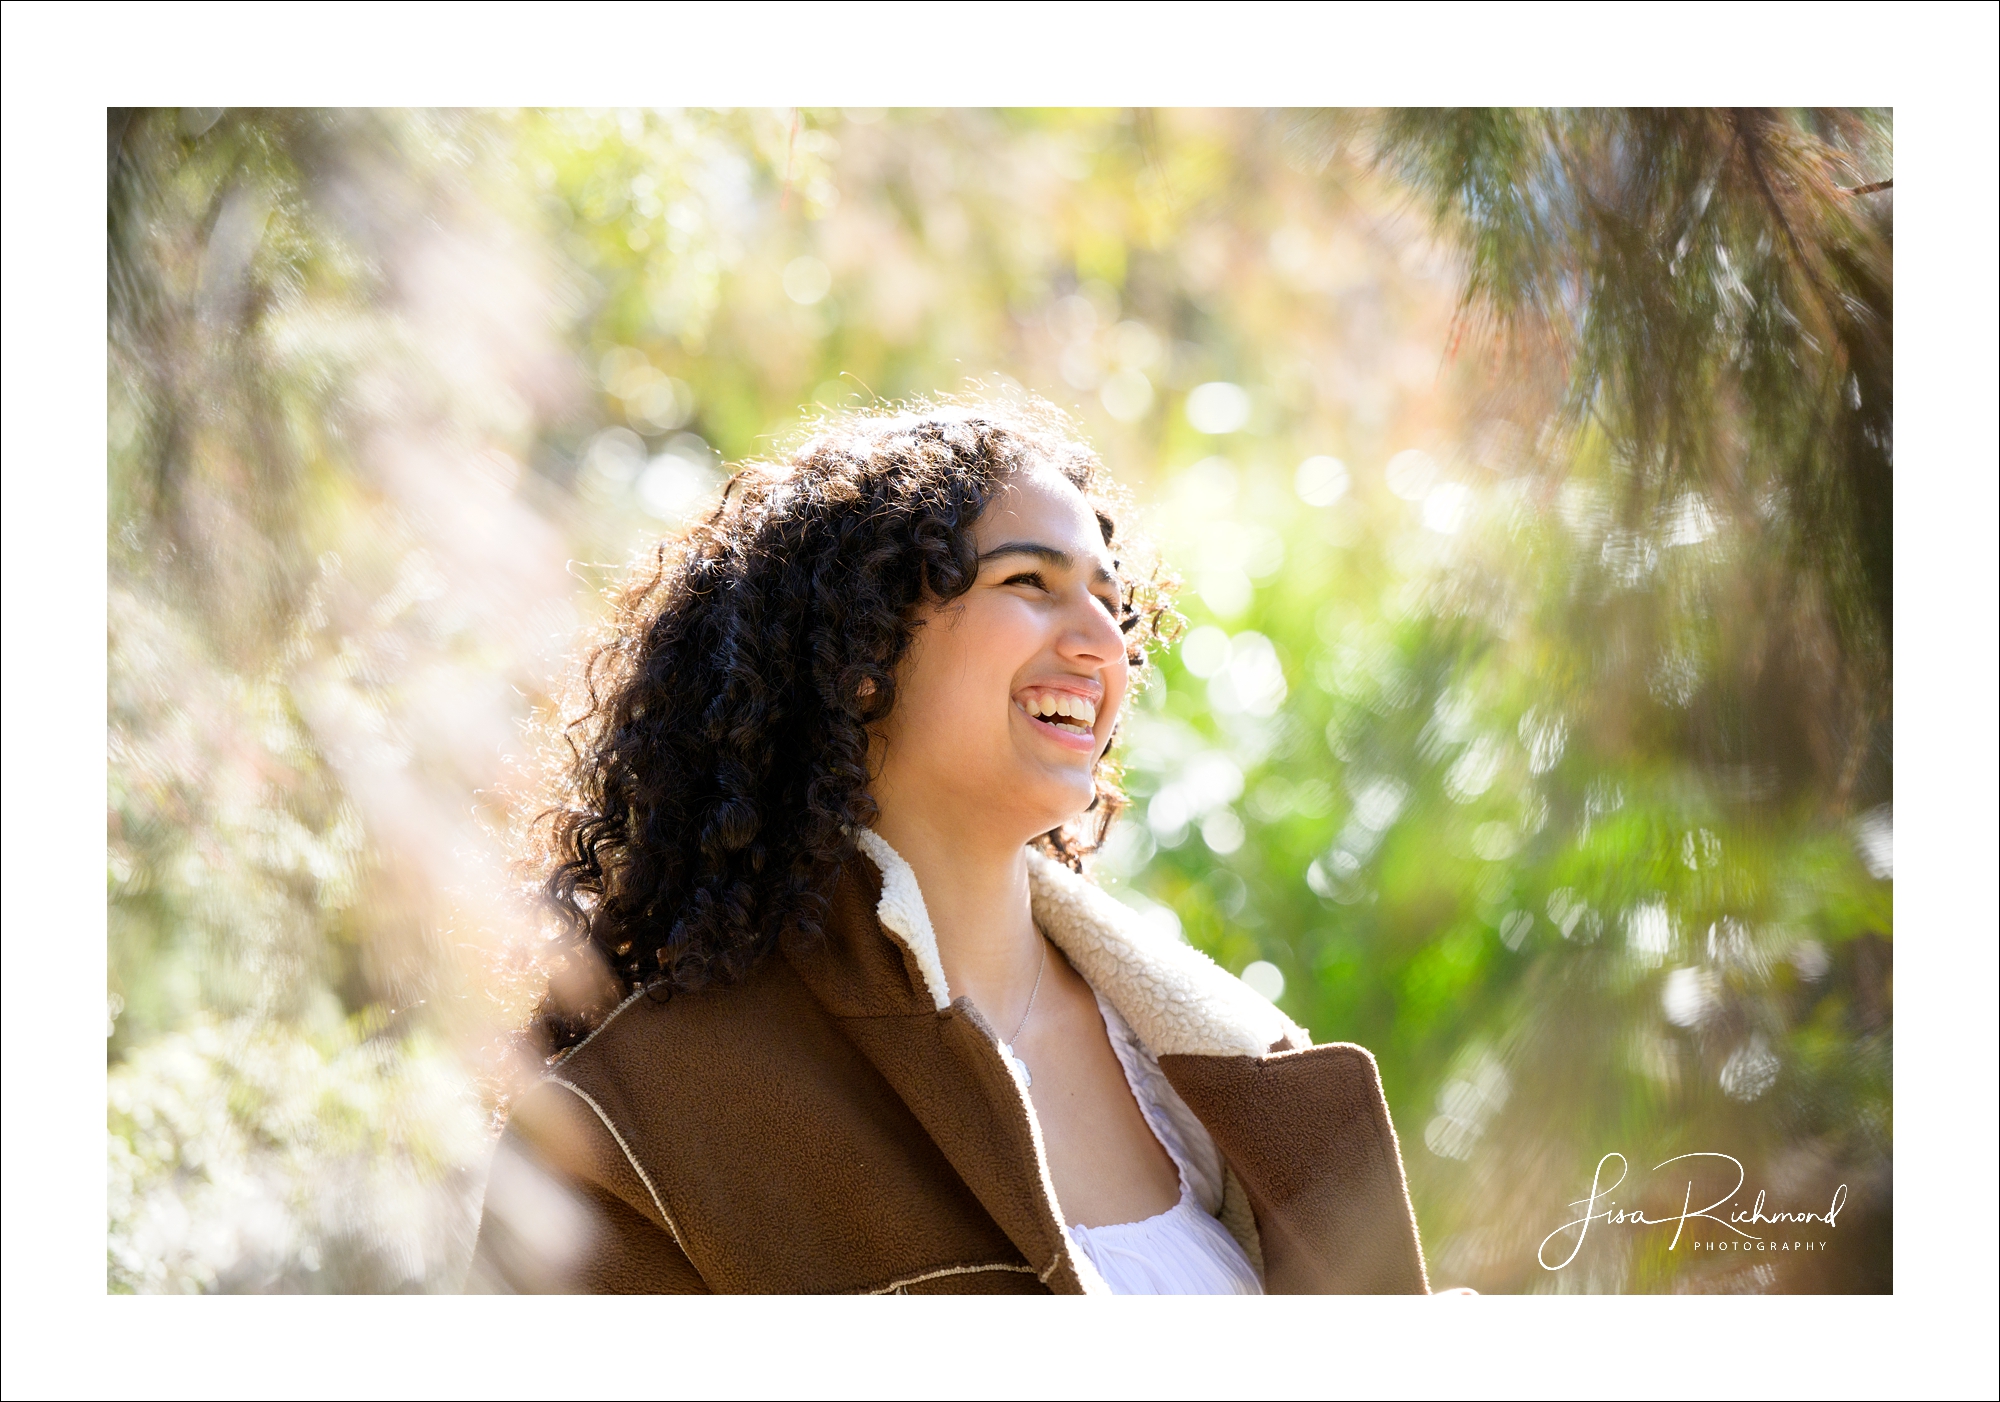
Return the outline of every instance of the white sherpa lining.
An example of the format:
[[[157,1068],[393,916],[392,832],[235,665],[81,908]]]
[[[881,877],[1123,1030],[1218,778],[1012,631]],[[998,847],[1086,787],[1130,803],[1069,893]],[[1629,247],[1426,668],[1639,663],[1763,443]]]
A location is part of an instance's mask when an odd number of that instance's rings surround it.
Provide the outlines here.
[[[1297,1050],[1312,1045],[1306,1032],[1270,1003],[1198,951],[1148,925],[1136,913],[1052,859],[1028,849],[1031,907],[1035,922],[1093,988],[1112,1004],[1155,1057],[1174,1054],[1263,1056],[1276,1043],[1287,1038]],[[878,833],[858,828],[855,840],[882,872],[883,890],[877,913],[883,925],[913,952],[937,1009],[949,1007],[951,999],[932,926],[913,869]]]
[[[1287,1039],[1299,1050],[1311,1044],[1307,1033],[1269,1002],[1200,952],[1142,920],[1138,914],[1054,860],[1030,848],[1028,855],[1032,912],[1039,927],[1096,990],[1114,1005],[1153,1055],[1265,1055],[1275,1043]]]
[[[937,1010],[947,1009],[952,1001],[937,946],[935,934],[913,869],[887,841],[870,829],[858,828],[853,833],[861,850],[875,862],[883,877],[883,890],[876,910],[881,923],[904,943],[915,956]]]

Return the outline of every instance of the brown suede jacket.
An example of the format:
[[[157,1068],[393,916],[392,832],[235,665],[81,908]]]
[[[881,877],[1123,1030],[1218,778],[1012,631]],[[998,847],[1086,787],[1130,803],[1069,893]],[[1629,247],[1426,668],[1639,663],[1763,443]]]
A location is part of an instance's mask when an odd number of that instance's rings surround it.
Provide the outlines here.
[[[951,999],[914,872],[879,836],[866,832],[835,893],[826,939],[787,945],[740,986],[658,1000],[635,994],[516,1106],[493,1164],[469,1290],[630,1292],[1101,1293],[1108,1287],[1064,1232],[1035,1117],[988,1024],[968,999]],[[1039,926],[1157,1057],[1167,1080],[1212,1134],[1228,1168],[1220,1217],[1275,1293],[1425,1292],[1429,1289],[1397,1144],[1372,1057],[1358,1045],[1316,1045],[1278,1010],[1189,946],[1156,931],[1089,883],[1031,851],[1032,910]]]

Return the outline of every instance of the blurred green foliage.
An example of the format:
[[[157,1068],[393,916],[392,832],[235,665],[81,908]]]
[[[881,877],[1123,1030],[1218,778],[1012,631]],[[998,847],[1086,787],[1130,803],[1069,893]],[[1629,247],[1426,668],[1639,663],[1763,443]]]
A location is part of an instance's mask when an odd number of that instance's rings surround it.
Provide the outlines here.
[[[489,835],[524,782],[515,727],[550,700],[562,654],[629,553],[685,518],[734,462],[770,452],[818,410],[964,388],[1043,395],[1075,412],[1184,576],[1188,630],[1137,704],[1122,751],[1136,805],[1099,864],[1106,886],[1278,997],[1319,1039],[1363,1042],[1381,1062],[1436,1280],[1490,1290],[1872,1290],[1889,1288],[1891,830],[1888,738],[1889,202],[1889,135],[1886,117],[1857,113],[805,111],[410,114],[143,112],[112,117],[112,1283],[120,1288],[452,1289],[478,1196],[477,1081],[502,1082],[512,929]],[[1601,1228],[1561,1272],[1535,1258],[1611,1150],[1639,1170],[1686,1151],[1733,1154],[1779,1206],[1819,1208],[1849,1185],[1832,1252],[1792,1258],[1698,1254],[1655,1230]]]

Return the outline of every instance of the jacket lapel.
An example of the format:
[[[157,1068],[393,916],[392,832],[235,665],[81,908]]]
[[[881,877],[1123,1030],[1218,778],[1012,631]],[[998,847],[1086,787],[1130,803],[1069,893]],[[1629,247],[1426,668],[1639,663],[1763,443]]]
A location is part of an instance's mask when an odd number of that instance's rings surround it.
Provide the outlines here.
[[[834,892],[823,940],[788,940],[785,956],[856,1048],[874,1065],[1045,1285],[1060,1294],[1105,1289],[1094,1269],[1074,1251],[1059,1221],[1037,1124],[1023,1089],[999,1054],[997,1038],[967,999],[950,1000],[912,872],[875,834],[867,833],[892,859],[870,850],[881,875],[861,860],[850,861]]]
[[[1130,909],[1057,863],[1029,852],[1034,918],[1090,983],[1113,1004],[1160,1063],[1169,1082],[1209,1131],[1250,1198],[1268,1290],[1351,1293],[1428,1291],[1423,1262],[1395,1136],[1373,1058],[1362,1048],[1340,1043],[1315,1048],[1307,1031],[1192,947],[1146,926]]]
[[[1267,1291],[1274,1293],[1427,1293],[1429,1288],[1395,1136],[1372,1056],[1358,1045],[1334,1044],[1258,1057],[1170,1055],[1159,1058],[1167,1079],[1214,1136],[1218,1147],[1244,1183],[1261,1237]]]

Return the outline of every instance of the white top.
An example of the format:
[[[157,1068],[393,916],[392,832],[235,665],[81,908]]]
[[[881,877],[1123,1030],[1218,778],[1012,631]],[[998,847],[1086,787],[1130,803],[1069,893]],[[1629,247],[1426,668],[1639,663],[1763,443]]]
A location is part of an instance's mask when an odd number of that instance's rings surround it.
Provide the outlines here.
[[[1168,1082],[1157,1061],[1112,1006],[1100,996],[1097,1000],[1111,1044],[1146,1122],[1175,1165],[1180,1181],[1180,1200],[1164,1212],[1144,1220],[1089,1228],[1077,1223],[1067,1227],[1071,1238],[1116,1294],[1263,1294],[1261,1283],[1245,1251],[1215,1217],[1223,1200],[1224,1162],[1209,1133]]]

